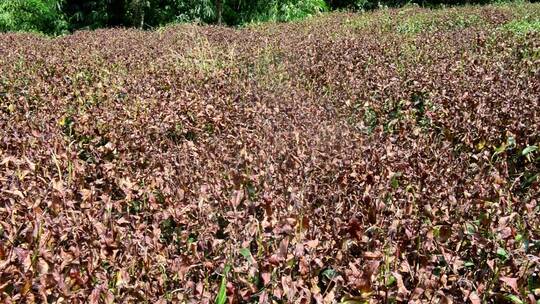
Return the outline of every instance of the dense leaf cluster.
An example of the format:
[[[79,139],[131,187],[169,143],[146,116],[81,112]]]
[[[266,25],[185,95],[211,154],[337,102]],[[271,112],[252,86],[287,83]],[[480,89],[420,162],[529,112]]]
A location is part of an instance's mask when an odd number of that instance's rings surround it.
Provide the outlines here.
[[[301,23],[265,25],[240,29],[186,25],[168,27],[158,31],[114,30],[83,31],[53,40],[28,34],[0,34],[0,278],[0,300],[6,302],[129,303],[133,302],[228,303],[386,303],[399,302],[426,303],[537,302],[540,298],[540,35],[539,31],[540,5],[471,7],[433,11],[415,8],[383,10],[367,14],[332,14]]]

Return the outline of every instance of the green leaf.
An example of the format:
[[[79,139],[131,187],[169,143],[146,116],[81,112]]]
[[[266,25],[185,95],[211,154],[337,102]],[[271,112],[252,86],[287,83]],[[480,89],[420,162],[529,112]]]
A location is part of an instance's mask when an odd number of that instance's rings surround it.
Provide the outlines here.
[[[475,265],[473,262],[469,261],[468,261],[464,263],[464,266],[467,267],[474,267]]]
[[[526,182],[529,184],[533,182],[540,176],[539,174],[536,174],[532,176],[528,178],[527,178]]]
[[[512,148],[516,146],[516,142],[514,137],[512,136],[511,136],[507,138],[507,147]]]
[[[227,275],[230,270],[230,266],[228,265],[226,265],[224,269],[224,271],[220,287],[218,294],[215,301],[216,304],[225,304],[227,299],[226,295]]]
[[[433,229],[433,235],[436,239],[437,238],[440,236],[440,230],[441,226],[435,226]]]
[[[504,260],[508,260],[509,258],[508,252],[504,249],[500,247],[497,250],[497,254],[499,257],[500,258]]]
[[[525,156],[537,150],[538,150],[538,146],[534,145],[533,146],[529,146],[522,150],[521,154],[523,155],[521,156]]]
[[[518,296],[512,295],[507,295],[506,298],[513,303],[518,304],[524,304],[524,303]]]
[[[465,233],[468,235],[474,235],[476,232],[476,228],[473,224],[469,223],[466,223],[465,226]]]
[[[396,283],[396,278],[394,276],[390,275],[388,279],[388,280],[385,285],[388,287],[389,287]]]
[[[529,291],[533,292],[533,293],[537,291],[540,292],[540,277],[536,275],[530,275],[527,281],[527,286],[529,290]]]
[[[494,156],[499,154],[505,151],[506,147],[506,144],[505,144],[501,145],[502,146],[496,148],[495,151]]]
[[[395,189],[397,189],[399,186],[399,179],[398,179],[401,175],[401,173],[397,172],[399,173],[394,174],[391,179],[391,187]]]
[[[329,268],[325,270],[322,273],[323,276],[331,280],[337,276],[337,272],[333,269]]]
[[[248,262],[252,263],[254,262],[250,251],[248,248],[241,248],[239,251],[242,256],[247,260],[248,260]]]

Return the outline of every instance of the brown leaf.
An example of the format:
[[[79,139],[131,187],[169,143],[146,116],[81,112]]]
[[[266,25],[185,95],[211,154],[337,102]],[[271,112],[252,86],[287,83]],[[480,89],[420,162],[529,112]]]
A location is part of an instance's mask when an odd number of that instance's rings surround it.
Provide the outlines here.
[[[352,217],[349,221],[348,230],[351,236],[356,238],[357,240],[361,240],[362,238],[362,231],[361,224],[357,217]]]
[[[11,190],[3,190],[3,192],[14,195],[14,196],[18,196],[19,198],[24,199],[25,197],[23,193],[21,191],[17,190],[9,191]]]
[[[378,259],[382,258],[382,253],[378,251],[376,252],[364,252],[363,254],[364,258],[369,259]]]
[[[469,295],[469,300],[470,300],[472,304],[481,304],[481,300],[479,296],[478,296],[476,292],[471,292]]]
[[[392,272],[392,275],[396,278],[396,282],[398,287],[398,293],[402,295],[402,296],[406,296],[409,295],[410,291],[405,287],[402,276],[398,273],[396,272]]]
[[[518,278],[514,278],[502,276],[502,277],[499,278],[500,281],[505,283],[510,287],[511,287],[513,291],[517,294],[520,294],[518,286]]]
[[[89,303],[92,304],[98,304],[100,299],[101,293],[101,288],[99,287],[97,287],[93,289],[89,297]]]
[[[113,304],[114,302],[114,295],[108,290],[105,291],[104,302],[106,304]]]
[[[280,242],[278,254],[280,258],[281,258],[285,259],[287,256],[289,242],[289,238],[287,237],[286,237]]]
[[[306,242],[306,244],[309,248],[314,249],[318,248],[319,242],[316,238],[315,240],[311,240]]]
[[[82,197],[83,202],[84,201],[89,201],[91,199],[92,195],[92,191],[87,189],[82,189],[81,191],[80,189],[80,193]]]
[[[130,276],[126,270],[124,269],[122,269],[117,272],[116,283],[116,287],[122,287],[128,285],[130,281]]]
[[[271,279],[271,274],[267,272],[263,272],[261,275],[261,277],[263,281],[263,283],[265,286],[269,284]]]

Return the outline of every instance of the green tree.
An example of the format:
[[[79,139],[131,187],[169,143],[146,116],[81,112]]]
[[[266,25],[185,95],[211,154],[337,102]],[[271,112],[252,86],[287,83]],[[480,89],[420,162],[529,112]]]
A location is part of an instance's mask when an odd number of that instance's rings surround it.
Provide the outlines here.
[[[151,12],[152,6],[151,1],[147,0],[132,0],[127,2],[126,11],[125,18],[126,16],[126,21],[129,25],[141,28],[145,28],[145,17],[147,13],[154,14],[159,12]]]
[[[0,1],[0,31],[21,31],[42,32],[52,34],[56,34],[64,32],[69,27],[61,10],[62,2],[57,0],[9,0],[7,1]]]
[[[96,0],[92,1],[74,0],[65,0],[63,10],[68,19],[71,30],[86,28],[93,29],[108,26],[115,26],[122,25],[121,19],[123,19],[124,5],[123,1],[114,1]],[[118,20],[118,23],[110,22],[114,20]]]
[[[253,22],[276,21],[278,22],[289,21],[303,18],[328,10],[328,6],[324,0],[255,0],[251,1],[237,0],[225,0],[226,18],[229,24],[240,24]]]

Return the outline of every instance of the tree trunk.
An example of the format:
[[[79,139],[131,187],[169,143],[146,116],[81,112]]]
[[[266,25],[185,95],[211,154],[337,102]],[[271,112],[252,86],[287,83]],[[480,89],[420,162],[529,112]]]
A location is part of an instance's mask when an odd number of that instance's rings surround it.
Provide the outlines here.
[[[222,12],[223,8],[222,3],[223,0],[216,0],[217,19],[217,22],[220,26],[222,23]]]

